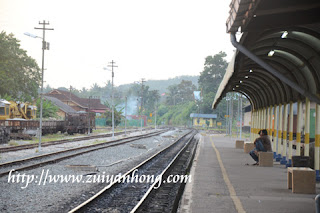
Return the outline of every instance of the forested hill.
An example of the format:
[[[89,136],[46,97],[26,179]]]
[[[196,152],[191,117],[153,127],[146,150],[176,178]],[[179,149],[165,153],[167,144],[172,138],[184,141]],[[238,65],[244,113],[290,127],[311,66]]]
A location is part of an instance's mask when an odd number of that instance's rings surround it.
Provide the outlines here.
[[[146,80],[145,85],[149,86],[150,88],[148,89],[153,90],[159,90],[160,95],[161,94],[167,92],[167,88],[171,85],[176,85],[180,84],[182,80],[188,81],[192,81],[192,82],[198,89],[198,82],[199,76],[177,76],[177,77],[164,80]],[[131,84],[123,84],[125,85],[120,85],[118,88],[121,90],[125,90],[131,87],[133,85]]]

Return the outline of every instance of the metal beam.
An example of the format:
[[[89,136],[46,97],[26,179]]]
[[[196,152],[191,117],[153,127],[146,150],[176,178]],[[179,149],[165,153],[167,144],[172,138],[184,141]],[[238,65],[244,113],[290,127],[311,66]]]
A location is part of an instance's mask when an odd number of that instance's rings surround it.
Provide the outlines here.
[[[276,70],[268,64],[261,59],[259,58],[251,52],[246,48],[236,41],[236,39],[235,35],[231,33],[231,43],[241,52],[248,57],[254,61],[269,72],[271,73],[282,81],[296,91],[304,96],[309,98],[312,101],[318,103],[316,104],[320,104],[320,98],[306,90],[302,88],[297,84],[289,79],[285,76]]]
[[[286,13],[294,12],[295,13],[301,11],[310,10],[315,8],[319,8],[320,6],[319,2],[314,4],[304,5],[299,4],[301,5],[289,6],[281,8],[275,8],[264,10],[257,10],[255,13],[256,16],[261,16],[270,15]]]

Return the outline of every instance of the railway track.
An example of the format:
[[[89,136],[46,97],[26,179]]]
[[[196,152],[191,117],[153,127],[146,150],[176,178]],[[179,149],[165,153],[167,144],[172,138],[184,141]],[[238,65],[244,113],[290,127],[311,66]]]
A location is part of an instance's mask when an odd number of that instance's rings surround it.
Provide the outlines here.
[[[73,157],[90,152],[111,147],[120,145],[131,142],[137,140],[154,136],[158,135],[167,131],[168,130],[162,130],[156,132],[148,133],[143,135],[133,136],[121,139],[90,145],[74,148],[56,152],[41,155],[33,157],[8,162],[0,164],[0,177],[10,174],[8,173],[13,169],[19,171],[27,170],[35,168],[60,161],[69,158]],[[14,166],[19,165],[18,168]]]
[[[80,141],[94,139],[100,138],[111,137],[112,135],[112,133],[108,133],[106,134],[96,135],[90,136],[86,136],[75,138],[59,140],[46,142],[42,143],[41,146],[44,147],[66,143]],[[22,145],[10,147],[4,147],[0,148],[0,153],[10,152],[15,151],[27,149],[37,148],[38,146],[38,144],[24,144],[26,145]],[[120,135],[125,133],[123,132],[118,132],[114,133],[115,136]],[[128,131],[126,132],[129,133],[137,131],[137,129]],[[148,129],[143,129],[146,130]]]
[[[196,133],[195,131],[190,131],[175,142],[161,151],[155,154],[132,169],[122,176],[121,179],[114,181],[83,203],[69,211],[69,213],[78,212],[137,212],[135,211],[145,212],[145,208],[150,208],[143,205],[154,203],[155,199],[150,198],[150,194],[154,196],[155,186],[161,185],[156,191],[161,194],[160,202],[158,199],[156,206],[161,206],[166,208],[161,208],[155,209],[155,212],[169,212],[168,209],[173,209],[176,204],[177,206],[177,195],[180,193],[172,193],[172,198],[166,192],[175,191],[168,188],[176,188],[177,192],[181,191],[180,185],[177,190],[177,185],[172,183],[170,187],[166,184],[161,184],[164,179],[160,179],[154,178],[155,182],[147,182],[127,181],[129,177],[168,177],[170,172],[173,172],[174,167],[184,167],[188,165],[183,172],[175,171],[174,174],[182,173],[185,174],[186,169],[191,165],[193,153],[196,146],[196,143],[193,138]],[[149,212],[154,210],[148,209]]]
[[[177,212],[179,206],[180,198],[181,198],[185,188],[186,182],[180,182],[173,184],[174,183],[163,182],[158,189],[152,189],[150,193],[143,199],[139,202],[131,212],[143,213],[146,212],[160,212],[158,213],[167,212]],[[196,139],[192,139],[195,140],[185,148],[185,151],[182,151],[176,159],[170,163],[163,174],[163,180],[167,180],[170,174],[176,177],[187,177],[186,174],[189,174],[196,151],[197,144]]]

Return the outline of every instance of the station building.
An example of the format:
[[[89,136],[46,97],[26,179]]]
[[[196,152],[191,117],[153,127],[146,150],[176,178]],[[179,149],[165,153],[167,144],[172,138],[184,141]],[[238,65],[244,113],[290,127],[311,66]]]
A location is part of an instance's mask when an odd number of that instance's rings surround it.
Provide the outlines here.
[[[191,113],[190,116],[192,119],[192,125],[195,127],[216,127],[216,124],[217,114],[203,114]]]

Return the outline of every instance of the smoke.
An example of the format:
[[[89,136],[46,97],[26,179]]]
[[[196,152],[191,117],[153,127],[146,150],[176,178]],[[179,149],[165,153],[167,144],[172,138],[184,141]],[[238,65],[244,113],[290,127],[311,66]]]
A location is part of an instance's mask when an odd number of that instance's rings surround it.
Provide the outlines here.
[[[138,97],[134,96],[131,96],[127,98],[127,115],[137,115],[138,113],[138,105],[140,105],[140,102],[138,101]],[[124,102],[120,104],[117,106],[117,110],[119,110],[123,108],[122,114],[124,117],[125,113],[125,100]]]

